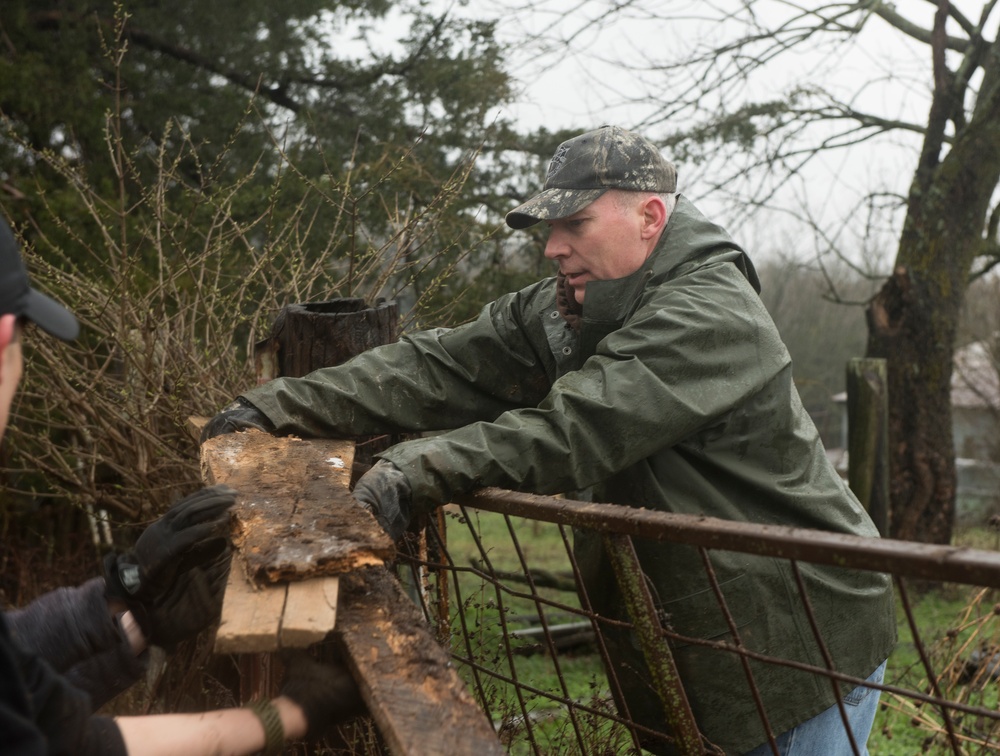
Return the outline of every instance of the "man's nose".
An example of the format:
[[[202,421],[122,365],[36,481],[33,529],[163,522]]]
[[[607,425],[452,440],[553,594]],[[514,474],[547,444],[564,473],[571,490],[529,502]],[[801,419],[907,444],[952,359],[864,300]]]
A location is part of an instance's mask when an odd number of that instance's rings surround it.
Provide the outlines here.
[[[566,242],[561,233],[556,229],[551,229],[544,251],[544,256],[549,259],[555,259],[560,257],[567,256],[570,252],[570,246]]]

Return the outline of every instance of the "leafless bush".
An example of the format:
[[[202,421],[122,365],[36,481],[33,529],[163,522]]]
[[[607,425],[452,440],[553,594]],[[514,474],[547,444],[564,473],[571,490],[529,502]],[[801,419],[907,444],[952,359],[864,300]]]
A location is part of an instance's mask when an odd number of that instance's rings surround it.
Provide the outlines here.
[[[64,344],[35,332],[28,333],[26,377],[12,416],[5,473],[8,502],[36,505],[48,498],[67,500],[89,516],[99,536],[103,511],[112,522],[148,522],[181,493],[200,483],[196,442],[187,427],[189,417],[211,415],[254,380],[247,358],[255,341],[266,336],[275,315],[284,304],[347,297],[396,296],[420,274],[430,282],[418,294],[429,299],[446,281],[464,256],[454,250],[475,247],[471,223],[453,233],[443,224],[469,175],[474,157],[464,160],[431,200],[420,206],[397,199],[392,176],[416,160],[409,149],[382,163],[381,176],[348,172],[343,180],[309,177],[274,143],[277,168],[258,168],[232,179],[224,156],[210,165],[200,165],[198,146],[185,138],[177,154],[150,150],[126,155],[110,127],[106,143],[120,181],[115,198],[109,201],[70,160],[43,152],[34,157],[68,189],[55,198],[40,188],[33,211],[13,203],[3,208],[19,231],[34,284],[62,301],[79,316],[84,331],[76,343]],[[267,201],[250,213],[245,197],[252,183],[259,197],[263,183]],[[73,198],[73,222],[63,216],[67,193]]]

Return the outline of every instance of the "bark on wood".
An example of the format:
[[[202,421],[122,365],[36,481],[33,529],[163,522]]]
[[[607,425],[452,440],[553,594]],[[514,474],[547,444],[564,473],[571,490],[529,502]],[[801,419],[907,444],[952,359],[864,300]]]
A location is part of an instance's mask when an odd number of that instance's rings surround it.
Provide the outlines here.
[[[380,564],[394,556],[394,546],[375,519],[352,498],[348,490],[353,442],[275,437],[257,430],[218,436],[202,445],[203,478],[210,483],[225,483],[240,492],[234,512],[234,539],[247,574],[257,584],[343,574],[367,565]]]
[[[396,302],[381,302],[370,308],[361,298],[344,298],[323,302],[288,305],[282,309],[272,325],[271,333],[268,339],[256,345],[258,381],[262,382],[278,376],[300,377],[316,369],[338,365],[371,348],[393,342],[398,338],[398,307]]]
[[[950,394],[955,318],[945,314],[958,306],[955,302],[946,303],[929,276],[899,265],[889,280],[869,305],[869,342],[866,356],[872,358],[885,357],[887,361],[889,406],[888,425],[890,468],[890,534],[894,539],[950,544],[955,507],[956,479]]]
[[[398,582],[385,569],[373,568],[341,578],[340,588],[342,599],[336,634],[342,641],[346,660],[353,672],[367,706],[391,753],[397,756],[414,756],[426,754],[474,754],[481,756],[505,754],[490,723],[456,672],[448,654],[431,636],[419,610],[403,592]]]

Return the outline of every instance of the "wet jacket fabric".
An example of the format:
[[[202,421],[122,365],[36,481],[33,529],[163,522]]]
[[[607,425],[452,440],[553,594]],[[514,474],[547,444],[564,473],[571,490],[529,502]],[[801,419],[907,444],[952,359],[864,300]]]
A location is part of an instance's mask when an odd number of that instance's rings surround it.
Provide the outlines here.
[[[278,379],[244,394],[282,431],[308,436],[336,436],[394,431],[452,431],[396,445],[380,455],[404,471],[418,506],[447,502],[454,494],[487,485],[543,494],[570,493],[577,498],[762,524],[774,524],[877,537],[876,528],[830,464],[793,384],[791,359],[757,293],[754,267],[732,239],[681,196],[658,244],[642,268],[622,280],[588,282],[579,328],[570,327],[556,305],[557,278],[544,280],[487,305],[476,320],[456,328],[425,331],[368,352],[342,366],[317,371],[301,379]],[[825,667],[788,561],[713,550],[712,565],[744,646],[756,652]],[[839,671],[864,679],[887,657],[896,639],[891,583],[885,575],[802,563],[798,564],[825,643]],[[728,753],[741,753],[767,740],[738,656],[689,643],[673,643],[675,658],[702,733]],[[691,638],[733,642],[696,548],[636,540],[636,549],[663,616],[675,632]],[[754,660],[749,663],[773,733],[783,732],[836,703],[829,680],[790,668]],[[659,732],[668,729],[634,634],[606,626],[605,635],[625,698],[617,703],[635,720]],[[596,534],[577,532],[574,546],[591,602],[603,616],[626,617],[609,561]],[[669,747],[649,743],[650,751],[669,754]]]

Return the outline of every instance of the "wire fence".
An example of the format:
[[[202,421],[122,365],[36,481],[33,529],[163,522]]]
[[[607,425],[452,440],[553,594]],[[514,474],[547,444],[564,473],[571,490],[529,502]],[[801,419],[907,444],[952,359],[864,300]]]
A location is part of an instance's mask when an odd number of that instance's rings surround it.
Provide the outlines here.
[[[881,691],[880,707],[868,746],[871,753],[938,753],[975,754],[1000,752],[1000,624],[1000,553],[727,521],[486,489],[440,511],[426,529],[426,539],[410,539],[408,552],[401,557],[400,573],[492,722],[500,740],[511,754],[637,754],[661,746],[679,753],[713,752],[698,730],[671,652],[681,644],[698,644],[712,653],[736,655],[745,671],[767,741],[774,747],[776,735],[758,696],[750,665],[784,665],[821,678],[843,691],[866,683],[837,671],[828,657],[825,666],[813,666],[753,651],[744,646],[712,567],[713,552],[728,551],[788,560],[818,644],[824,645],[798,564],[815,563],[888,573],[895,582],[899,639],[883,683],[868,685]],[[633,544],[650,540],[696,547],[729,632],[721,640],[679,636],[650,597]],[[666,725],[661,732],[640,724],[619,707],[622,684],[609,657],[608,631],[632,630],[643,648]],[[601,533],[632,622],[614,620],[593,611],[573,549],[574,527]],[[865,753],[865,744],[851,741],[854,753]]]

